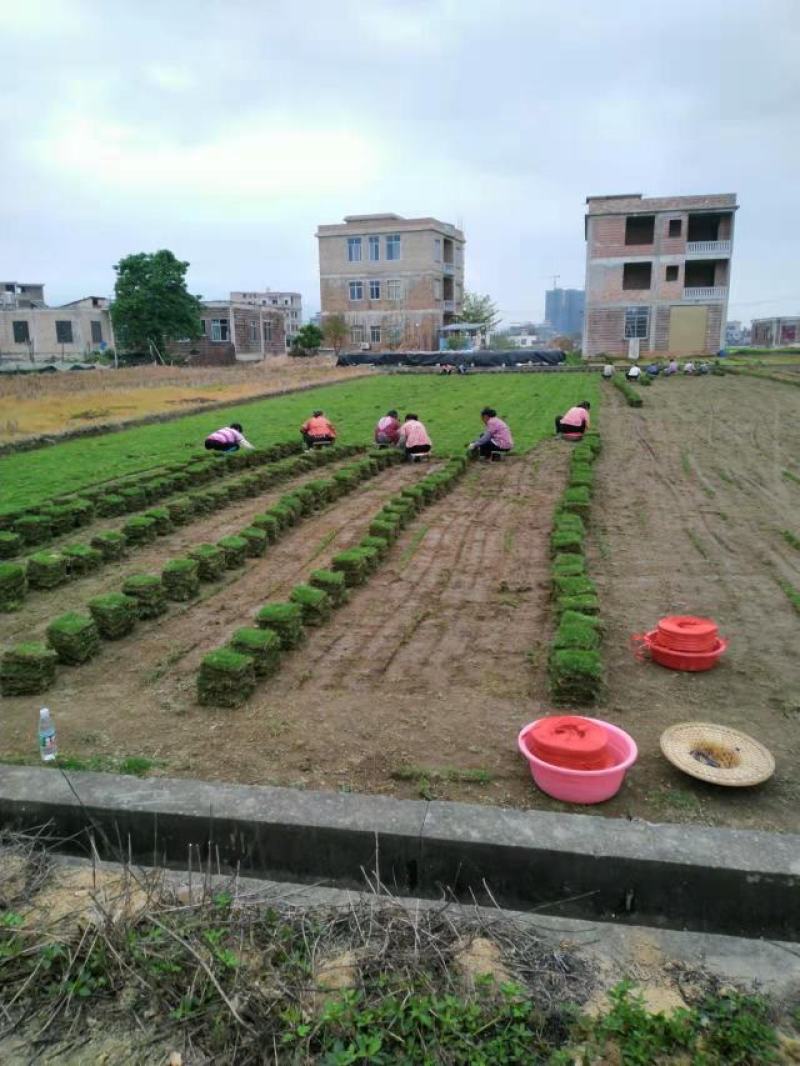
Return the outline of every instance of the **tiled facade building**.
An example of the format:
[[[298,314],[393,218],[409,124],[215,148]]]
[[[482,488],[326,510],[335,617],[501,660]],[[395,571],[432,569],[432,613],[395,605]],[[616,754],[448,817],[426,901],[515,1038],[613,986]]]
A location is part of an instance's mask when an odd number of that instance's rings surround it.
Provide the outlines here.
[[[724,347],[736,202],[735,194],[654,198],[644,198],[639,194],[587,198],[585,233],[587,247],[585,313],[583,349],[585,357],[606,353],[620,355],[628,353],[638,343],[640,352],[676,355],[712,354]]]
[[[229,301],[203,301],[201,312],[201,337],[195,340],[174,342],[169,347],[171,353],[183,357],[193,365],[230,365],[262,361],[268,357],[285,353],[285,335],[284,316],[280,310]]]
[[[464,234],[453,225],[430,218],[406,219],[396,214],[348,215],[342,224],[318,226],[322,322],[327,315],[342,314],[351,329],[347,347],[387,351],[400,348],[429,351],[437,350],[439,328],[454,322],[461,309],[464,292]]]
[[[230,292],[230,300],[234,303],[241,303],[272,310],[279,309],[284,318],[286,349],[290,347],[294,337],[302,325],[302,295],[297,292],[278,292],[267,289],[263,291],[245,292]]]

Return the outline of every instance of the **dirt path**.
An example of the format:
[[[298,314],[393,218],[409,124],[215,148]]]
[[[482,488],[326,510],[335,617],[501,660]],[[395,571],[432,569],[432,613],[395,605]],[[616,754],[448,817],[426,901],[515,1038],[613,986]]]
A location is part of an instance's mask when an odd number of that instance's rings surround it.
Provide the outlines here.
[[[800,753],[800,619],[777,582],[785,580],[800,588],[800,554],[781,537],[785,528],[800,537],[800,486],[783,473],[797,471],[800,457],[799,397],[789,388],[748,378],[660,382],[646,393],[646,406],[637,412],[613,402],[603,415],[603,454],[599,464],[594,517],[594,562],[607,629],[605,647],[609,686],[606,712],[611,720],[634,733],[642,756],[620,798],[602,808],[604,814],[633,814],[653,820],[684,820],[797,831],[800,826],[798,757]],[[764,742],[777,757],[778,773],[768,785],[756,790],[715,790],[674,771],[659,754],[658,737],[669,724],[690,719],[710,720],[741,728]],[[720,668],[705,674],[685,674],[634,661],[629,649],[630,634],[646,631],[669,612],[713,616],[731,647]]]
[[[421,791],[514,804],[532,796],[530,781],[513,748],[517,731],[535,712],[531,658],[549,628],[547,543],[553,507],[564,482],[567,451],[554,443],[539,448],[536,459],[520,458],[471,470],[452,494],[426,510],[398,541],[383,568],[300,650],[287,657],[279,674],[237,711],[211,711],[194,704],[195,669],[204,651],[221,643],[237,625],[246,624],[265,599],[282,595],[311,569],[363,535],[370,518],[392,492],[421,475],[416,469],[393,469],[334,506],[320,519],[298,527],[229,589],[162,622],[141,625],[137,637],[105,648],[94,663],[62,674],[47,699],[57,715],[63,749],[73,754],[147,755],[164,761],[163,773],[241,781],[416,795]],[[30,751],[31,700],[4,700],[6,724],[3,751]],[[480,770],[484,783],[397,781],[390,775],[406,766]]]

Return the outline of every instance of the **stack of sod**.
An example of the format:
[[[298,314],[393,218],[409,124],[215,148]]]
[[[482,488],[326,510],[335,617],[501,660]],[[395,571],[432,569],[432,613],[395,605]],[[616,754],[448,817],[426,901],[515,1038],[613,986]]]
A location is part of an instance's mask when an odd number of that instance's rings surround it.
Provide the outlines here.
[[[96,570],[103,564],[103,554],[99,549],[82,544],[74,544],[63,547],[63,553],[67,561],[67,571],[70,576],[87,574]]]
[[[624,395],[627,405],[636,408],[641,407],[643,403],[642,397],[637,392],[628,382],[625,377],[619,374],[615,374],[611,379],[611,383]]]
[[[345,603],[349,597],[345,582],[345,576],[343,572],[322,569],[311,572],[309,583],[312,587],[320,589],[326,593],[333,608],[337,608]]]
[[[583,550],[583,541],[585,529],[582,519],[577,515],[564,512],[557,512],[554,521],[554,528],[551,537],[551,548],[554,553],[566,553],[581,554]]]
[[[283,649],[288,650],[300,644],[304,638],[302,611],[301,607],[295,603],[276,602],[267,604],[260,609],[256,616],[257,625],[261,628],[273,630],[278,636]]]
[[[292,517],[290,524],[294,524],[301,518],[305,511],[305,506],[304,501],[294,494],[288,494],[281,497],[278,502],[278,506],[290,512]]]
[[[115,493],[108,493],[97,500],[96,508],[98,516],[105,517],[117,517],[125,512],[125,501],[122,496]]]
[[[376,551],[378,560],[382,560],[388,552],[390,547],[390,539],[370,534],[362,539],[358,547],[372,549]]]
[[[69,501],[67,504],[72,514],[74,527],[79,527],[89,524],[93,520],[95,512],[95,505],[90,499],[76,498]]]
[[[277,539],[280,527],[279,519],[274,514],[265,513],[256,515],[252,520],[251,528],[255,527],[264,531],[269,543],[273,543]]]
[[[280,530],[282,530],[294,524],[295,518],[295,514],[291,507],[279,503],[274,505],[268,510],[267,514],[273,517],[278,521]]]
[[[402,498],[410,500],[417,512],[421,510],[425,502],[424,490],[420,487],[416,486],[413,486],[402,489],[400,494]]]
[[[53,551],[43,551],[33,554],[28,560],[28,567],[27,572],[29,587],[39,589],[48,589],[53,588],[67,581],[67,557],[61,553]]]
[[[564,510],[568,513],[575,514],[582,518],[585,522],[588,518],[591,504],[589,488],[585,486],[578,487],[569,487],[564,491],[562,505]]]
[[[5,652],[0,663],[0,693],[4,696],[29,695],[38,693],[48,688],[55,679],[57,657],[56,652],[40,643],[31,642],[17,645]]]
[[[220,648],[206,655],[202,660],[197,682],[198,701],[203,705],[218,706],[230,708],[237,707],[251,695],[256,686],[256,679],[253,658],[230,648]]]
[[[203,495],[209,506],[209,510],[218,510],[225,506],[231,500],[226,486],[221,486],[207,490]],[[192,501],[183,501],[187,503]]]
[[[364,561],[365,567],[365,573],[368,575],[372,573],[378,568],[381,557],[378,549],[374,547],[365,546],[363,544],[351,550],[358,553]]]
[[[185,497],[179,497],[167,505],[167,509],[171,520],[174,525],[182,525],[190,518],[193,513],[193,508],[192,501]]]
[[[22,537],[17,533],[4,531],[0,533],[0,559],[7,559],[12,558],[19,553],[22,548],[23,542]]]
[[[109,530],[98,533],[90,541],[91,546],[99,551],[105,562],[119,560],[124,556],[127,542],[125,535],[118,531]]]
[[[123,531],[128,542],[132,544],[138,544],[149,543],[155,540],[157,535],[156,521],[152,518],[143,515],[133,517],[128,520],[123,527]]]
[[[16,520],[14,524],[14,531],[21,536],[26,546],[32,546],[42,544],[52,538],[52,528],[49,515],[27,514]]]
[[[123,584],[123,594],[135,600],[137,604],[137,614],[140,619],[147,619],[159,616],[165,612],[167,608],[165,590],[160,576],[149,574],[136,574],[128,577]]]
[[[224,550],[217,546],[209,544],[201,544],[189,550],[188,555],[197,561],[199,580],[208,582],[220,580],[224,573],[226,563]]]
[[[140,486],[131,486],[118,489],[118,495],[124,500],[125,512],[132,512],[141,509],[147,505],[147,498],[143,488]]]
[[[389,541],[395,541],[399,535],[400,529],[399,520],[392,520],[387,514],[383,517],[378,517],[374,518],[369,527],[369,534]]]
[[[208,514],[217,509],[218,503],[217,498],[213,494],[214,490],[210,490],[203,492],[194,492],[189,494],[188,498],[192,506],[193,515],[203,515]],[[153,515],[153,511],[147,511],[147,515]],[[169,516],[169,512],[166,508],[167,515]]]
[[[76,665],[86,662],[97,653],[100,643],[100,638],[97,626],[92,617],[74,612],[68,612],[53,621],[47,628],[47,643],[54,649],[60,662],[70,665]]]
[[[187,601],[195,597],[199,592],[198,562],[193,559],[175,559],[166,564],[162,572],[162,580],[167,598],[174,601]]]
[[[234,569],[244,566],[246,556],[248,552],[248,542],[246,538],[239,536],[227,536],[222,538],[218,541],[218,545],[224,553],[225,565],[226,569]]]
[[[244,627],[234,632],[230,642],[230,647],[238,653],[249,656],[252,660],[256,677],[261,678],[270,676],[276,672],[280,663],[281,649],[281,643],[278,634],[270,629]]]
[[[17,610],[24,600],[27,592],[27,584],[26,567],[22,565],[13,563],[0,563],[0,611],[9,612]]]
[[[52,534],[55,537],[62,535],[70,530],[74,527],[74,519],[70,508],[64,505],[54,505],[47,507],[46,514],[50,521]]]
[[[136,623],[138,615],[138,604],[136,600],[121,593],[110,593],[93,598],[88,604],[90,612],[102,637],[111,640],[120,639],[132,631]]]
[[[558,703],[570,705],[592,704],[596,699],[602,683],[602,666],[600,656],[597,650],[584,650],[572,648],[559,648],[552,651],[550,658],[550,680],[553,699]]]
[[[335,555],[331,562],[332,569],[343,573],[346,587],[356,587],[365,581],[367,573],[367,561],[361,552],[356,549],[351,549]]]
[[[331,604],[326,592],[310,585],[301,584],[293,588],[290,594],[290,601],[301,608],[303,625],[314,627],[323,625],[331,616]]]
[[[242,529],[239,535],[247,543],[246,554],[252,557],[262,556],[265,553],[268,541],[266,530],[253,526]]]
[[[145,517],[154,520],[156,532],[158,536],[166,535],[172,531],[173,525],[171,517],[168,508],[162,507],[158,507],[147,511]]]

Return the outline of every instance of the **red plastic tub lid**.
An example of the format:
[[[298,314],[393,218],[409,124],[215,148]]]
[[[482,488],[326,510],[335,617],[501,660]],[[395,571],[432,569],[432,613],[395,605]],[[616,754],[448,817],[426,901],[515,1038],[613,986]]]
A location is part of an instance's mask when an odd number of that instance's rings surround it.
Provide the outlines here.
[[[608,741],[606,731],[600,726],[580,716],[553,716],[538,721],[528,736],[530,750],[536,755],[546,761],[552,761],[553,756],[577,757],[583,760],[602,757],[607,749]]]

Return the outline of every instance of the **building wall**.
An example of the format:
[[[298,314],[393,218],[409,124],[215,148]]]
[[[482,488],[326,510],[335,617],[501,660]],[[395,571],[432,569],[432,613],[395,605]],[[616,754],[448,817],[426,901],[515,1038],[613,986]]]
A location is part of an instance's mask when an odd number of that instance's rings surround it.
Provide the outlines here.
[[[110,315],[108,310],[85,305],[86,301],[78,301],[79,306],[60,308],[20,308],[0,310],[0,354],[18,359],[27,359],[32,355],[35,360],[42,361],[65,357],[79,358],[99,349],[100,341],[92,341],[92,322],[100,323],[102,341],[113,347],[114,339]],[[14,342],[13,322],[27,322],[31,344]],[[56,334],[56,321],[70,322],[72,329],[72,343],[59,343]]]
[[[196,366],[231,365],[243,362],[257,362],[271,355],[285,354],[285,332],[284,317],[280,312],[242,305],[223,304],[215,306],[206,304],[202,307],[201,316],[204,332],[200,338],[192,341],[177,341],[169,345],[170,353],[184,358]],[[212,340],[212,319],[227,323],[228,340]],[[264,333],[263,349],[261,338],[261,329]]]
[[[751,345],[763,347],[797,346],[800,342],[800,317],[777,317],[779,318],[761,319],[753,320],[752,324]]]
[[[286,341],[288,347],[292,337],[298,332],[302,325],[302,297],[300,293],[272,291],[268,289],[263,291],[233,292],[229,295],[232,303],[263,307],[265,309],[279,309],[284,318]]]

